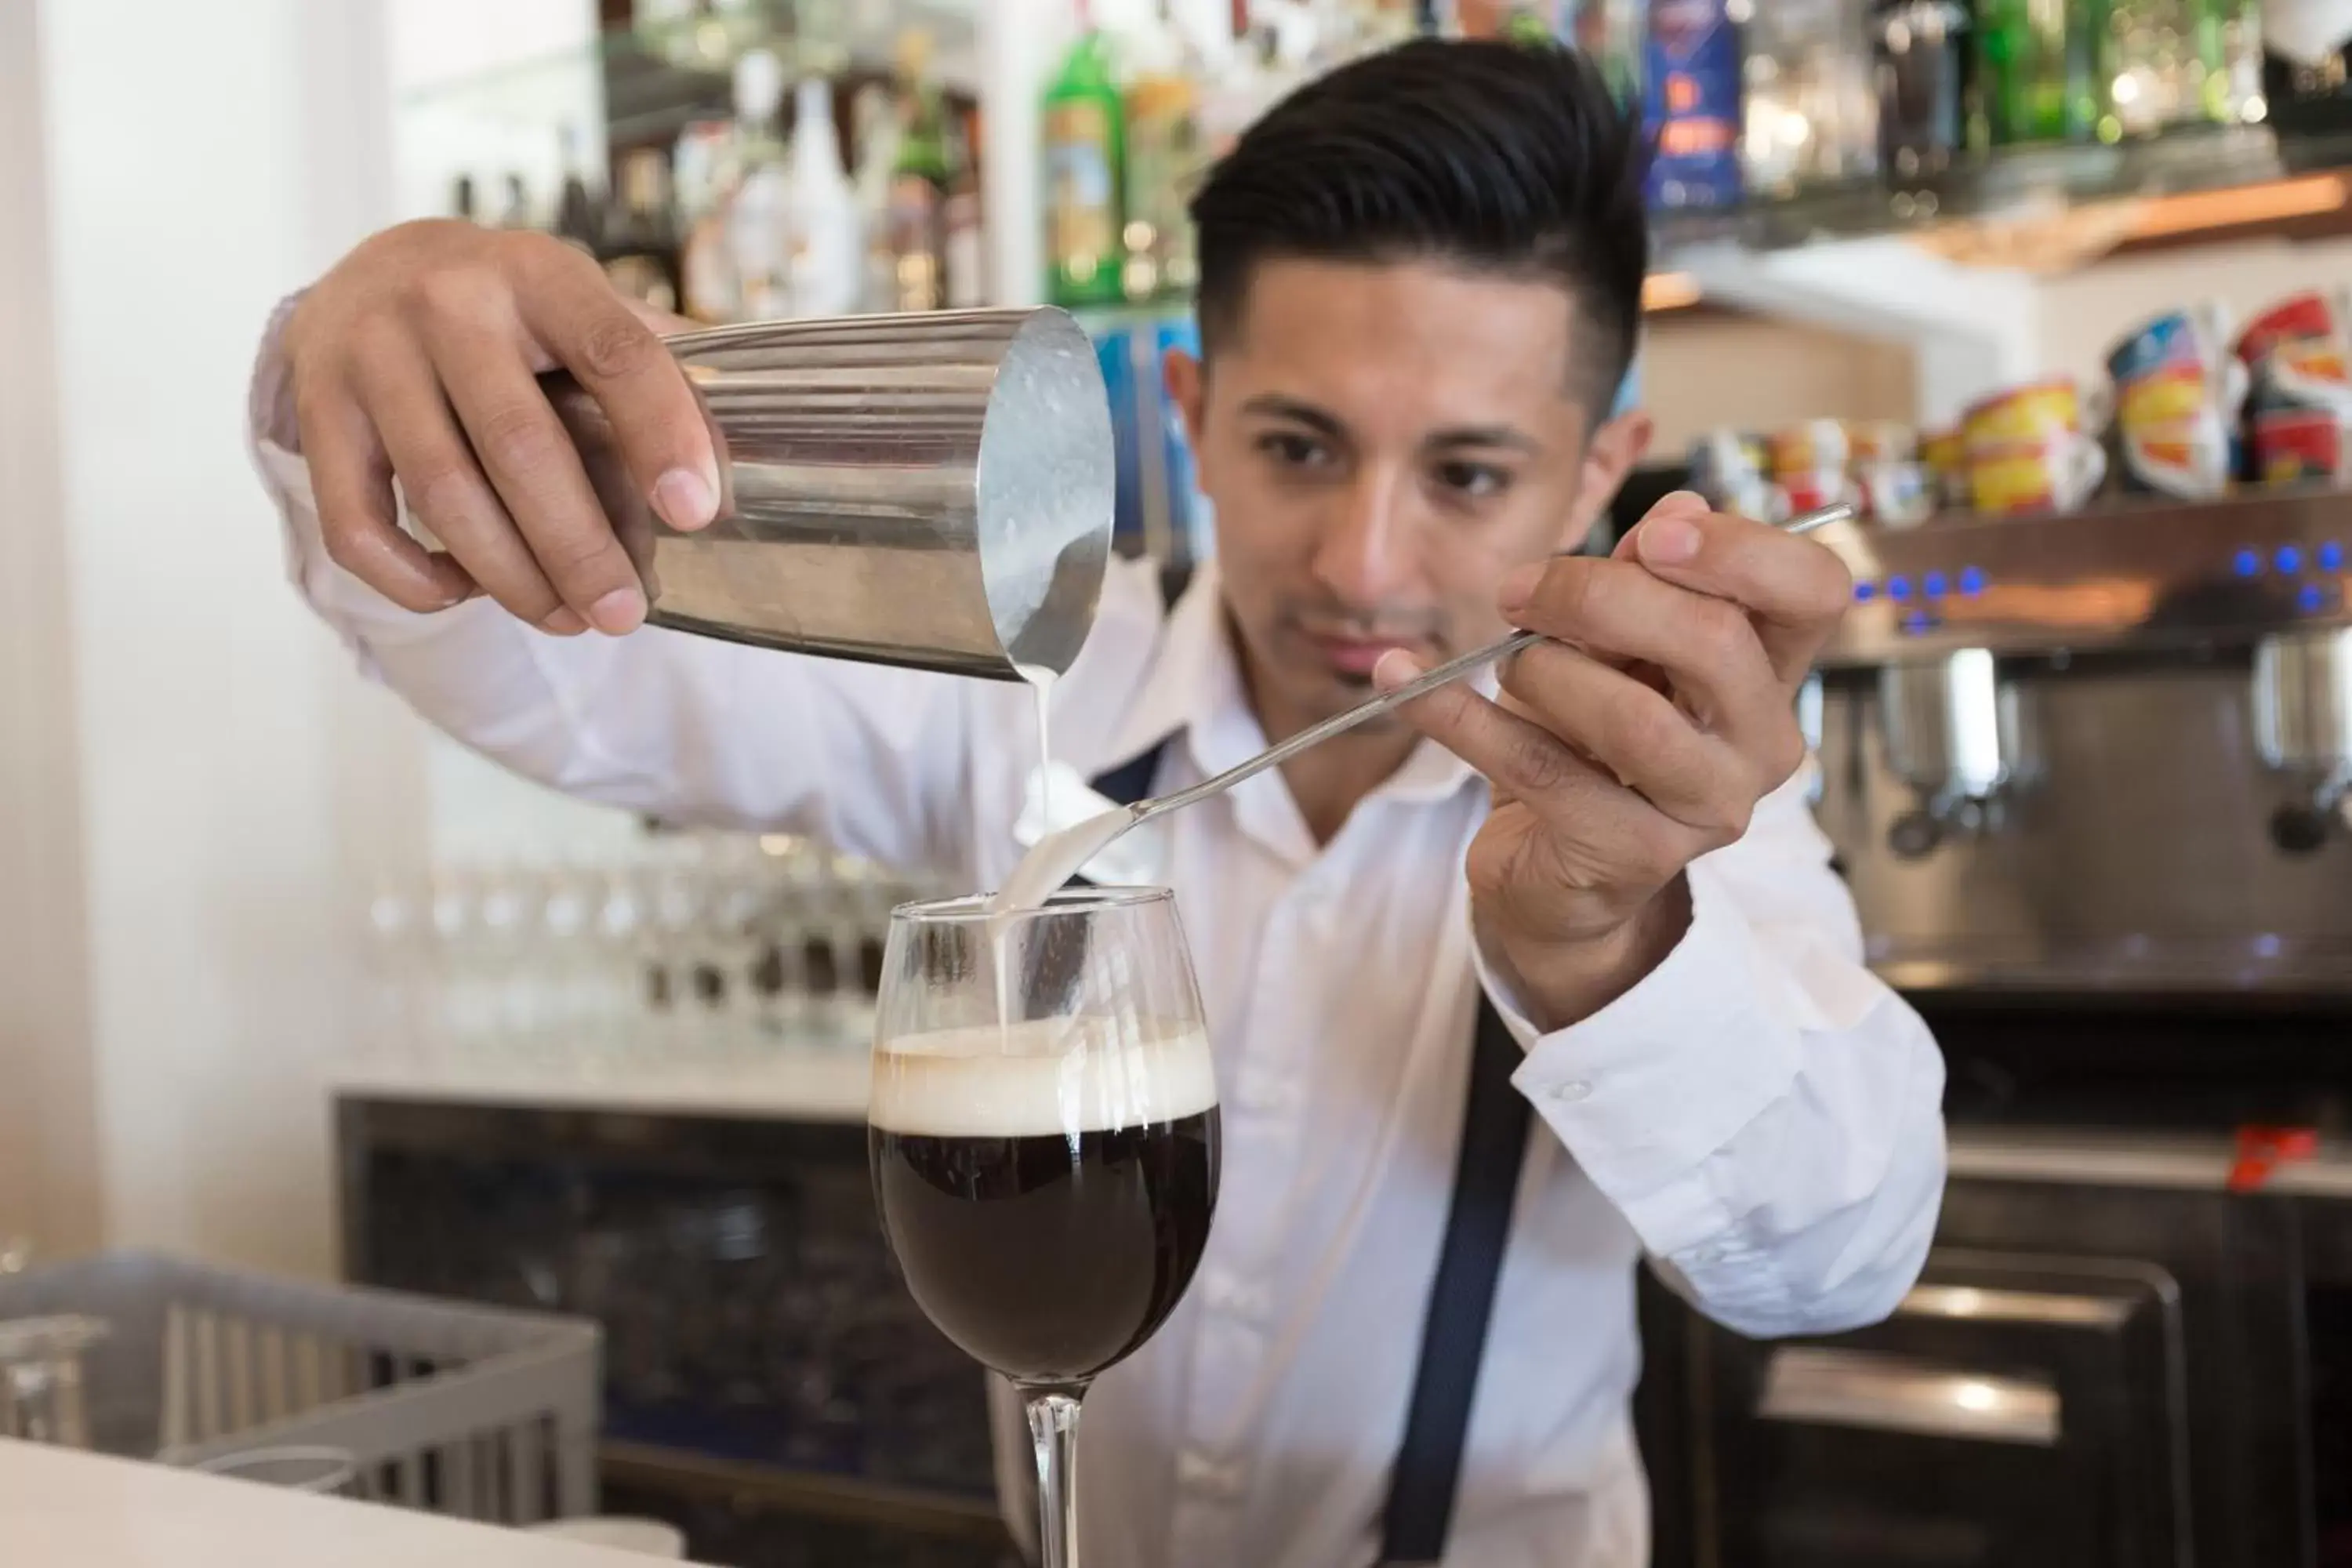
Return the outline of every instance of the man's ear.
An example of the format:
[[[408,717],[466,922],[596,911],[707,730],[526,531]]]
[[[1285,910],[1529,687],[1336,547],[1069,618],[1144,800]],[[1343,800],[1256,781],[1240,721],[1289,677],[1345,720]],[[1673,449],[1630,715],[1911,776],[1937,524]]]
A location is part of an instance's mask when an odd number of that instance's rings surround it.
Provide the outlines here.
[[[1182,416],[1188,446],[1197,454],[1201,442],[1205,375],[1202,363],[1194,354],[1179,348],[1169,348],[1162,356],[1162,378],[1166,394]]]
[[[1595,428],[1587,443],[1575,500],[1559,548],[1573,552],[1588,540],[1626,479],[1648,451],[1654,431],[1654,422],[1644,411],[1635,408],[1604,421]]]

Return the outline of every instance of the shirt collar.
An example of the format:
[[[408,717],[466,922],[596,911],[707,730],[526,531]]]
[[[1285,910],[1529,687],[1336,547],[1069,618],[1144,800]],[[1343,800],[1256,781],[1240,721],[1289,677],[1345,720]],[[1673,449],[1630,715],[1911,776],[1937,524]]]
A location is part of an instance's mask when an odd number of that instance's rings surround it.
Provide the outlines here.
[[[1187,588],[1164,620],[1150,668],[1118,732],[1117,743],[1101,766],[1107,773],[1164,742],[1180,738],[1204,776],[1229,769],[1262,751],[1267,743],[1262,726],[1251,710],[1222,598],[1219,569],[1213,560],[1199,566]],[[1479,777],[1469,765],[1436,743],[1423,741],[1370,798],[1421,804],[1451,798]],[[1496,688],[1490,670],[1475,679],[1489,697]]]

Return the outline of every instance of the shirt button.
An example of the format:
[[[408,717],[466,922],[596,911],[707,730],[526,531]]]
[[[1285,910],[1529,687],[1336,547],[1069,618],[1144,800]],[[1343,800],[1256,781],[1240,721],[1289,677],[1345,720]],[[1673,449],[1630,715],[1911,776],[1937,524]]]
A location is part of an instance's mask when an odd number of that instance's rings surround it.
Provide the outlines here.
[[[1239,1497],[1243,1490],[1243,1479],[1238,1466],[1217,1463],[1195,1449],[1181,1450],[1178,1457],[1178,1482],[1183,1489],[1220,1500],[1232,1500]]]
[[[1284,1076],[1264,1070],[1244,1074],[1236,1090],[1235,1104],[1244,1111],[1265,1113],[1280,1112],[1290,1108],[1296,1097],[1296,1084]]]
[[[1588,1100],[1593,1092],[1593,1086],[1587,1080],[1568,1080],[1551,1087],[1550,1096],[1555,1101],[1565,1104],[1575,1104]]]
[[[1200,1282],[1204,1303],[1213,1311],[1227,1313],[1243,1320],[1254,1321],[1263,1318],[1269,1305],[1266,1293],[1222,1270],[1205,1271]]]

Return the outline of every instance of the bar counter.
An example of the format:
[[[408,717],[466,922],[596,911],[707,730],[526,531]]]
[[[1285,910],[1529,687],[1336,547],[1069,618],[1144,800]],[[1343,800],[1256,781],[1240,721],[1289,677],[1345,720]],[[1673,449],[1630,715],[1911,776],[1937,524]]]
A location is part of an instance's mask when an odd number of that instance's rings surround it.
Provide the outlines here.
[[[12,1568],[644,1568],[650,1559],[604,1548],[398,1509],[296,1492],[162,1466],[0,1439],[0,1560]]]

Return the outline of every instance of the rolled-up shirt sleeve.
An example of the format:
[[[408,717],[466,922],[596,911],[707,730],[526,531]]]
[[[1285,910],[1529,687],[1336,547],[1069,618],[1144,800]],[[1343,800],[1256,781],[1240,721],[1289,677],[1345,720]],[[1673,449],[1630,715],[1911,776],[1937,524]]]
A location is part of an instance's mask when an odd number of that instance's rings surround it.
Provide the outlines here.
[[[964,845],[960,804],[969,793],[970,703],[957,680],[921,672],[811,659],[646,627],[625,637],[546,636],[483,597],[428,616],[404,611],[334,563],[324,543],[308,467],[300,452],[281,339],[292,300],[271,321],[250,383],[251,454],[283,521],[289,578],[370,677],[394,690],[420,715],[466,745],[538,782],[580,797],[675,821],[813,834],[850,853],[900,866],[947,864]]]
[[[1680,942],[1655,970],[1601,1012],[1568,1028],[1539,1034],[1488,973],[1481,978],[1527,1052],[1514,1080],[1597,1186],[1628,1219],[1666,1279],[1696,1306],[1730,1329],[1758,1336],[1836,1331],[1889,1314],[1916,1277],[1933,1236],[1945,1177],[1941,1057],[1927,1026],[1906,1002],[1864,968],[1853,904],[1805,805],[1801,778],[1760,804],[1746,839],[1690,867],[1691,922]]]

